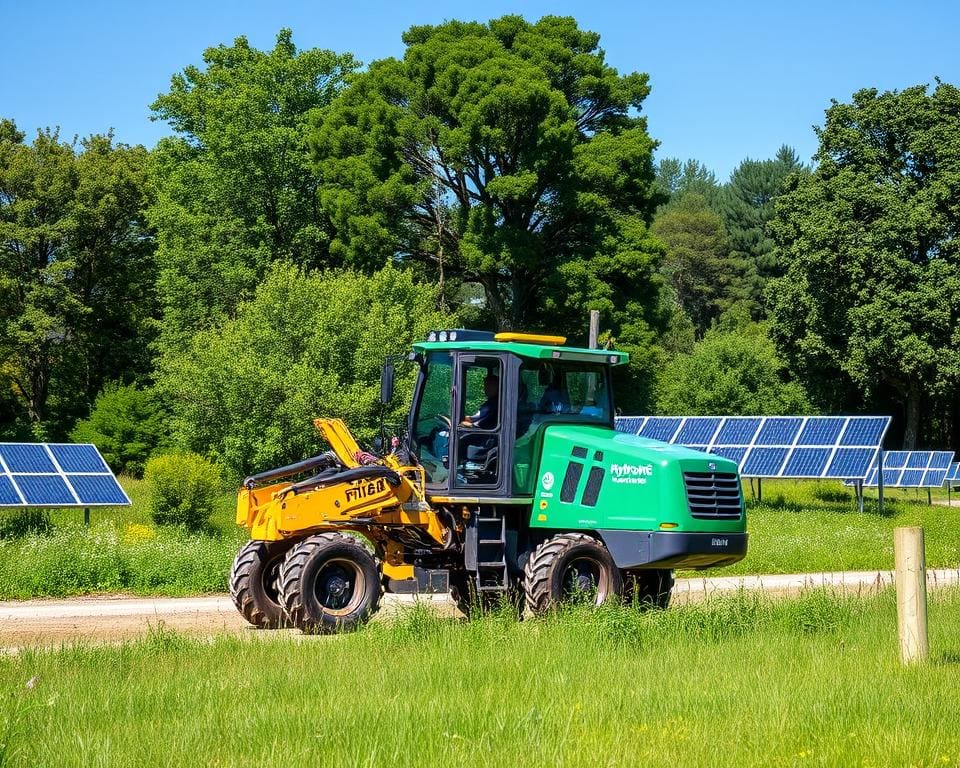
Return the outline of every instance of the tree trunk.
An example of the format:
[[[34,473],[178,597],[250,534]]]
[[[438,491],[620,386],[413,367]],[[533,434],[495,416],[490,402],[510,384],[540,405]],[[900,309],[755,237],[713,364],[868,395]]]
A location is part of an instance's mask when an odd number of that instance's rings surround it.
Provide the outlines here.
[[[906,415],[906,419],[903,440],[903,450],[914,450],[916,445],[920,420],[921,400],[921,393],[919,387],[914,383],[910,383],[907,393],[905,405]]]

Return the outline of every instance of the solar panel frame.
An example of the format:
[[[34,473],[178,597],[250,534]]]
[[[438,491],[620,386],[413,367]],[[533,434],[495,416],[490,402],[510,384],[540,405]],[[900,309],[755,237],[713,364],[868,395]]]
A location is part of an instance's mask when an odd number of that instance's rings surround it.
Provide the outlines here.
[[[0,443],[0,508],[37,507],[59,508],[64,507],[82,508],[128,506],[132,503],[94,444],[61,443]]]
[[[722,416],[646,417],[617,417],[617,430],[636,425],[635,434],[724,456],[738,462],[741,476],[766,478],[781,477],[808,479],[850,479],[858,481],[868,476],[879,452],[891,419],[887,416]],[[705,432],[713,432],[708,444],[703,442]],[[681,439],[688,436],[693,439],[688,443]],[[830,438],[821,443],[816,442],[821,437]]]

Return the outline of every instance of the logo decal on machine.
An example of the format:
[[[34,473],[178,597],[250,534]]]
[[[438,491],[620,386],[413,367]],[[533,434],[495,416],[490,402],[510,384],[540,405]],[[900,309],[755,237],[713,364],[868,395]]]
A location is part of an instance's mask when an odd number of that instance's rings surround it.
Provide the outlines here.
[[[347,488],[345,492],[346,502],[351,503],[386,491],[386,482],[383,478],[368,482],[359,481],[354,486]]]
[[[553,473],[548,471],[549,472],[544,473],[541,479],[541,483],[544,490],[549,491],[551,490],[555,482],[555,478]]]
[[[613,483],[640,484],[645,484],[648,478],[652,476],[653,472],[653,464],[638,465],[626,464],[613,464],[609,467]]]

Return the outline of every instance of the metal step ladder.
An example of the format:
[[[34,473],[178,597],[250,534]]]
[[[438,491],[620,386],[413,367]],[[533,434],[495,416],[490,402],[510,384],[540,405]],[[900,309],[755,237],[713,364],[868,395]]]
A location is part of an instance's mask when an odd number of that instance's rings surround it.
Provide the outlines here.
[[[506,593],[509,585],[509,578],[506,557],[506,520],[503,513],[494,512],[492,516],[477,516],[477,556],[476,587],[478,593]]]

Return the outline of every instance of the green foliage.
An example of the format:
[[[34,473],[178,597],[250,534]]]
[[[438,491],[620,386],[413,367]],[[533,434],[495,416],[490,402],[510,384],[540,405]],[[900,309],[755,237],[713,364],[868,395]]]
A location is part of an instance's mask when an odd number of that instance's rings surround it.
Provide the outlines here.
[[[673,202],[683,198],[687,193],[694,193],[704,198],[712,208],[716,205],[722,189],[714,173],[699,161],[692,159],[682,162],[677,158],[663,158],[656,166],[656,180],[660,191]]]
[[[666,253],[661,269],[677,303],[690,318],[701,335],[721,313],[736,303],[744,301],[747,295],[743,283],[743,265],[731,258],[729,242],[722,218],[710,208],[705,197],[696,192],[687,192],[659,211],[652,227],[652,232],[666,244]]]
[[[12,539],[21,538],[31,534],[44,534],[50,532],[53,527],[48,510],[34,508],[26,508],[0,513],[0,539]]]
[[[239,545],[235,539],[187,533],[180,529],[162,529],[158,532],[140,525],[124,528],[108,524],[96,524],[89,529],[75,523],[42,535],[32,534],[15,541],[0,540],[0,599],[25,599],[39,597],[59,597],[100,592],[110,593],[129,592],[140,594],[192,595],[226,591],[229,571]]]
[[[768,281],[783,276],[789,262],[782,253],[776,251],[768,225],[773,216],[776,198],[782,193],[785,181],[790,174],[805,171],[794,150],[783,145],[772,160],[745,159],[735,170],[714,203],[723,216],[730,239],[731,258],[744,271],[745,287],[751,311],[755,318],[765,317],[769,310],[765,292]]]
[[[319,437],[311,421],[318,416],[342,417],[359,440],[369,440],[374,434],[379,414],[379,376],[385,354],[407,352],[413,340],[422,340],[430,328],[447,327],[455,320],[437,311],[438,290],[417,280],[412,273],[388,266],[368,277],[349,271],[306,274],[291,265],[277,264],[271,269],[252,301],[239,306],[236,318],[197,335],[179,355],[165,358],[158,382],[173,408],[173,426],[177,443],[214,456],[236,477],[303,458],[321,449]],[[399,367],[395,401],[397,409],[408,405],[413,368]],[[399,421],[400,410],[394,410],[392,421]]]
[[[188,531],[199,531],[207,528],[221,486],[221,476],[218,467],[201,456],[193,453],[157,455],[147,461],[144,473],[144,479],[148,487],[150,515],[157,524],[181,527]]]
[[[655,272],[661,249],[646,228],[660,197],[655,187],[652,159],[654,144],[638,111],[649,90],[646,74],[621,75],[605,62],[597,34],[579,29],[572,18],[545,17],[532,24],[512,15],[483,24],[455,22],[411,28],[404,36],[404,58],[377,60],[353,80],[328,109],[317,114],[311,143],[323,206],[335,229],[329,250],[348,264],[368,269],[395,255],[424,265],[431,279],[481,284],[489,323],[501,328],[546,328],[583,334],[588,307],[602,310],[604,324],[618,337],[645,344],[652,328],[663,322]]]
[[[0,121],[0,375],[0,389],[15,397],[18,421],[29,420],[36,438],[63,434],[64,426],[84,411],[105,380],[143,373],[147,367],[148,322],[153,310],[153,247],[140,212],[148,199],[146,179],[147,153],[143,147],[113,146],[111,135],[85,138],[78,147],[61,142],[56,131],[40,131],[29,145],[10,120]]]
[[[779,199],[774,229],[778,244],[777,256],[791,265],[770,294],[774,302],[774,335],[781,352],[826,408],[850,399],[850,389],[868,395],[889,392],[906,407],[904,448],[913,448],[919,432],[922,402],[954,404],[960,375],[960,247],[957,235],[960,217],[960,90],[939,81],[931,94],[925,86],[881,93],[873,89],[856,92],[851,103],[834,103],[827,111],[813,173],[790,177],[786,193]]]
[[[155,119],[167,121],[179,136],[161,141],[154,154],[153,177],[159,194],[148,215],[157,230],[160,296],[164,307],[163,348],[182,346],[193,331],[211,325],[232,312],[239,301],[249,297],[273,260],[286,259],[307,267],[327,264],[328,233],[325,217],[317,208],[316,181],[310,169],[306,142],[307,124],[312,113],[327,104],[356,64],[352,57],[318,49],[296,50],[290,30],[280,30],[273,50],[265,52],[251,48],[245,37],[238,37],[232,46],[209,47],[203,54],[204,68],[190,66],[172,78],[170,92],[160,95],[152,106]]]
[[[152,390],[139,388],[134,385],[123,385],[113,383],[107,385],[97,397],[89,418],[79,422],[70,434],[71,441],[79,443],[94,443],[114,472],[124,472],[138,477],[142,475],[145,463],[151,453],[165,446],[168,434],[166,416],[156,395]]]
[[[731,327],[718,326],[708,331],[702,340],[696,343],[690,353],[676,356],[663,368],[659,382],[657,407],[658,413],[694,415],[772,415],[809,413],[811,408],[803,389],[798,383],[787,379],[785,368],[778,356],[766,325],[747,322]]]

